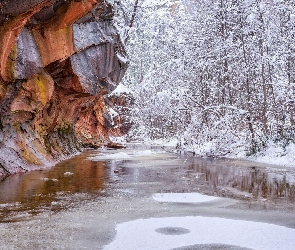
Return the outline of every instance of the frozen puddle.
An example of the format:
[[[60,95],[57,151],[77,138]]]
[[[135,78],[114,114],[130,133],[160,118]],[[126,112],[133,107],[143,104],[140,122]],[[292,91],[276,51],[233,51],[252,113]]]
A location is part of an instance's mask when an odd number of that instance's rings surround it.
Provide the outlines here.
[[[137,250],[139,249],[144,250],[196,249],[208,250],[209,249],[222,249],[239,250],[243,249],[262,250],[275,250],[279,249],[290,250],[294,250],[295,242],[295,229],[285,227],[272,224],[257,222],[210,217],[190,217],[171,217],[161,218],[141,219],[124,223],[118,224],[116,228],[117,234],[115,240],[104,248],[106,250],[120,249]]]
[[[153,195],[153,199],[160,202],[164,202],[181,203],[199,203],[215,201],[216,200],[220,198],[216,197],[204,195],[197,193],[157,193]]]

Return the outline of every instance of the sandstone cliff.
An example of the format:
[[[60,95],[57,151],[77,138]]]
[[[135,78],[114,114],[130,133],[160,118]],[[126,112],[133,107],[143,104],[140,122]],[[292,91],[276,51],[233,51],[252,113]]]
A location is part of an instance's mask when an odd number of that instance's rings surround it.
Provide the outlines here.
[[[99,146],[109,142],[108,136],[109,132],[114,133],[114,124],[103,96],[112,92],[121,80],[127,68],[126,53],[112,21],[113,14],[112,5],[102,0],[10,0],[0,2],[0,174],[8,174],[51,165],[65,156],[73,154],[85,146]]]

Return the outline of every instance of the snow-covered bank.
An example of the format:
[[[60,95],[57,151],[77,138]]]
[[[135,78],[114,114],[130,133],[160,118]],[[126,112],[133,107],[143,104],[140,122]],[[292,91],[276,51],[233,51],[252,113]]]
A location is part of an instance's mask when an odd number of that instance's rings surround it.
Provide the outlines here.
[[[294,145],[286,146],[290,142],[295,142],[294,107],[295,92],[293,88],[295,77],[290,58],[294,58],[294,45],[295,6],[289,3],[293,1],[236,1],[223,5],[220,1],[172,0],[146,0],[139,3],[133,28],[123,29],[130,39],[126,46],[130,59],[129,68],[121,84],[132,90],[134,102],[130,110],[130,119],[134,125],[129,134],[131,139],[153,140],[157,138],[182,138],[187,144],[179,143],[179,148],[193,152],[197,155],[237,158],[266,163],[294,167]],[[134,1],[126,0],[124,6],[132,13]],[[270,145],[272,141],[281,141],[283,147]],[[155,143],[165,145],[164,140],[156,140]],[[255,156],[247,157],[255,152]],[[224,16],[219,13],[229,13]]]
[[[116,228],[117,232],[117,236],[112,243],[105,247],[105,250],[122,249],[134,250],[137,249],[156,250],[175,249],[183,247],[207,245],[208,246],[214,244],[232,246],[237,246],[233,249],[240,249],[244,248],[256,250],[275,250],[280,249],[289,250],[293,250],[295,242],[294,237],[295,233],[295,229],[264,223],[248,221],[209,217],[191,216],[186,217],[171,217],[161,218],[141,219],[124,223],[118,224]],[[204,249],[202,248],[190,248],[193,249]]]
[[[221,157],[241,160],[245,160],[272,165],[276,165],[284,167],[290,167],[295,168],[295,144],[291,142],[288,146],[284,147],[280,144],[270,143],[266,148],[262,149],[257,153],[253,155],[248,156],[246,148],[240,145],[232,145],[227,154],[220,154],[216,147],[213,143],[205,143],[201,145],[187,146],[183,141],[176,138],[173,138],[169,140],[165,139],[161,139],[153,140],[147,139],[142,143],[149,145],[156,146],[169,147],[173,147],[176,149],[180,149],[185,151],[194,153],[196,156],[203,157]]]
[[[222,156],[222,157],[234,159],[245,160],[272,165],[276,165],[284,167],[295,167],[295,144],[291,144],[284,148],[280,145],[276,144],[271,144],[265,148],[261,149],[258,153],[248,156],[246,151],[242,147],[238,147],[231,152]],[[210,151],[208,145],[204,145],[203,155],[198,152],[194,151],[195,154],[201,156],[207,155],[207,152],[210,152],[214,157],[214,151]],[[185,148],[187,151],[193,151],[190,149]],[[220,155],[216,154],[217,158]]]
[[[293,143],[288,145],[285,149],[279,145],[274,144],[269,146],[260,152],[253,156],[248,157],[247,159],[252,160],[258,162],[270,164],[278,165],[286,167],[295,167],[295,143],[294,145]]]

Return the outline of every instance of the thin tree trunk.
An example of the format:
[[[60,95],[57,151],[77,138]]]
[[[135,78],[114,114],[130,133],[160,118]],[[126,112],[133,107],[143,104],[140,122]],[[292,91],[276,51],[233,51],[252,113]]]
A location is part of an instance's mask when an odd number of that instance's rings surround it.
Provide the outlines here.
[[[246,65],[247,69],[246,76],[246,82],[247,100],[247,107],[248,113],[247,118],[248,128],[250,132],[251,138],[251,153],[255,153],[256,150],[255,135],[254,127],[252,121],[253,119],[251,105],[251,95],[249,79],[249,68],[248,61],[246,55],[245,43],[244,39],[244,35],[242,33],[241,37],[243,52],[244,61]],[[241,21],[240,20],[242,26],[242,19]]]
[[[268,108],[267,95],[267,88],[266,83],[267,83],[265,71],[265,64],[263,60],[265,55],[264,52],[263,43],[264,43],[262,35],[265,34],[265,27],[263,17],[261,12],[259,11],[259,19],[261,27],[261,34],[263,31],[259,40],[259,47],[261,59],[261,74],[262,84],[263,98],[262,115],[261,119],[262,119],[264,133],[265,135],[268,134],[267,115]],[[258,11],[259,9],[259,4],[257,0],[257,5]]]
[[[135,3],[134,3],[132,15],[129,23],[129,28],[132,28],[133,27],[137,12],[139,0],[135,0]],[[125,39],[124,43],[126,44],[128,42],[130,35],[129,37],[129,32],[128,32]]]

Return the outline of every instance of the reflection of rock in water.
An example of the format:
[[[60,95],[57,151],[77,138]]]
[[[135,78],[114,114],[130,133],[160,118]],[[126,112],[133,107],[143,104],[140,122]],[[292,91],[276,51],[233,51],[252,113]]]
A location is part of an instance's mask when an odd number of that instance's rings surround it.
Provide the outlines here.
[[[187,246],[179,248],[175,248],[171,250],[252,250],[249,248],[244,248],[237,246],[228,245],[218,244],[197,244],[199,245]]]
[[[51,202],[58,200],[58,194],[62,195],[76,193],[93,193],[99,190],[103,189],[106,176],[105,169],[105,165],[101,162],[93,162],[84,160],[83,156],[76,156],[75,158],[65,161],[46,171],[33,171],[26,174],[10,176],[4,181],[0,183],[0,203],[21,203],[24,208],[26,206],[31,209],[34,209],[40,206],[51,205]]]
[[[231,161],[226,161],[222,162],[214,160],[210,161],[211,160],[204,161],[196,158],[193,164],[189,166],[190,171],[200,173],[197,177],[199,182],[204,182],[208,185],[212,186],[214,191],[226,196],[226,192],[238,195],[238,190],[242,196],[247,197],[261,198],[274,199],[278,198],[291,201],[295,201],[295,173],[291,171],[285,171],[274,168],[250,167],[241,167],[231,163]]]

